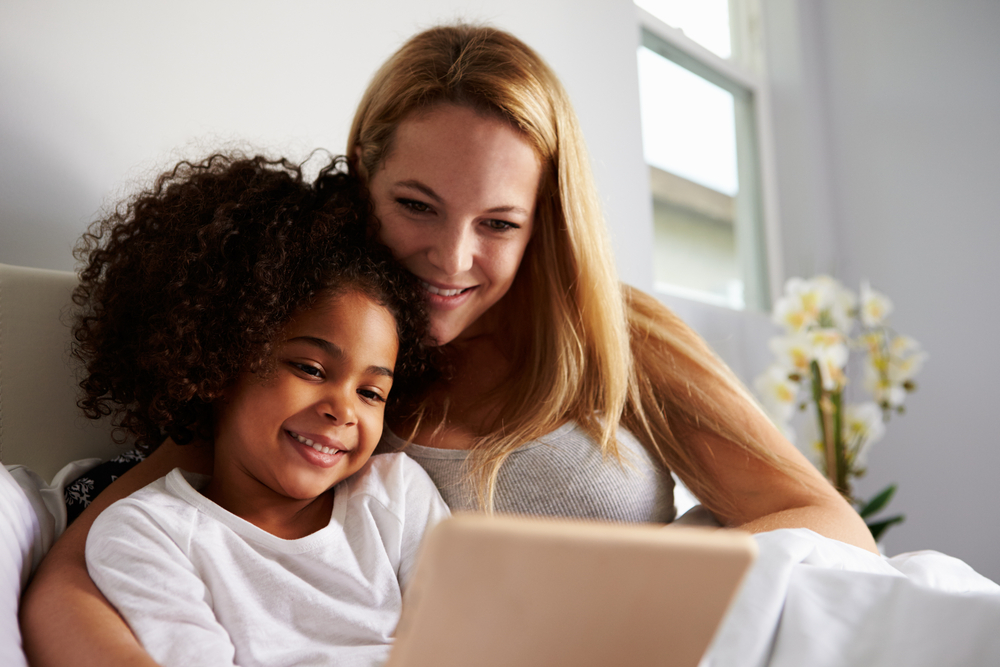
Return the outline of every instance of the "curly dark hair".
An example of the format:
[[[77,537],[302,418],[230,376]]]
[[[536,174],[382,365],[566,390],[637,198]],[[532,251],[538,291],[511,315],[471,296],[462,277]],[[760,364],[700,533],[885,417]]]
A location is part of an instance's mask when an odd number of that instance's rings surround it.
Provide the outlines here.
[[[319,295],[357,289],[390,310],[396,320],[399,345],[395,387],[414,381],[427,367],[423,341],[427,319],[415,279],[397,264],[387,249],[373,240],[370,198],[360,180],[347,173],[346,160],[337,157],[310,183],[304,180],[302,168],[283,159],[216,154],[198,163],[182,162],[157,178],[156,183],[90,226],[73,253],[83,266],[73,300],[80,309],[73,326],[73,354],[85,364],[79,408],[92,420],[111,416],[119,442],[134,436],[138,448],[153,449],[168,435],[178,442],[211,437],[212,404],[244,371],[266,374],[276,335],[297,310],[308,306]]]

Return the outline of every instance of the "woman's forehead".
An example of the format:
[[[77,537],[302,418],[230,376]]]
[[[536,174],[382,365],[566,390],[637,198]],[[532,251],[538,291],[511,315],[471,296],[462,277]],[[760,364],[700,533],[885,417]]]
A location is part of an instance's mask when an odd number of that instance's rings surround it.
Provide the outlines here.
[[[391,157],[397,146],[401,131],[411,136],[440,125],[434,121],[444,118],[442,130],[456,122],[464,124],[479,124],[484,127],[501,128],[517,136],[531,148],[540,164],[548,162],[535,137],[501,111],[480,105],[442,100],[415,108],[404,115],[387,138],[381,156],[380,167]],[[447,136],[447,130],[443,133]]]

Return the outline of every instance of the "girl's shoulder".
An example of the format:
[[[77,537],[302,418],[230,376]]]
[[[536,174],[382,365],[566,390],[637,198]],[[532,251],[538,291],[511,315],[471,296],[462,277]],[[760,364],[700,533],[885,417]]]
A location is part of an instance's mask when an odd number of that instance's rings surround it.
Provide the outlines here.
[[[424,469],[408,455],[399,451],[386,451],[373,454],[362,468],[341,483],[337,490],[343,489],[349,501],[367,497],[372,498],[390,509],[410,499],[428,495],[437,495],[437,489]]]

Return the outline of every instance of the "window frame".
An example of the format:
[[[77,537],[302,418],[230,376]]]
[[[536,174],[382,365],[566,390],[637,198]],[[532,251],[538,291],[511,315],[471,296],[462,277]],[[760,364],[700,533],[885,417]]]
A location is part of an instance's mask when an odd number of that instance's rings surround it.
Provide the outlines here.
[[[760,29],[760,12],[753,9],[754,0],[730,0],[733,41],[733,60],[722,58],[638,5],[633,4],[637,17],[637,46],[646,46],[663,57],[733,94],[734,100],[737,143],[737,168],[742,196],[736,197],[737,252],[744,279],[744,309],[770,312],[772,304],[779,298],[784,280],[774,149],[769,93],[763,73],[762,58],[759,48],[754,48],[753,29]],[[656,285],[655,292],[713,304],[712,299],[695,297],[692,291],[679,286],[675,289]],[[746,236],[746,225],[751,225],[752,245],[738,240]],[[744,187],[749,179],[753,195],[747,198]],[[748,66],[734,61],[739,56]]]

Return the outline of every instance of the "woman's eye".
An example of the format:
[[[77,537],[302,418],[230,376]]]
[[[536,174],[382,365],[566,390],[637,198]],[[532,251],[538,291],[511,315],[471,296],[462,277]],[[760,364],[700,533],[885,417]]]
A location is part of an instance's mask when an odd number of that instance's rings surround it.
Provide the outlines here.
[[[318,367],[310,364],[298,362],[289,362],[292,367],[309,376],[319,378],[323,377],[323,371]]]
[[[359,389],[357,393],[364,398],[369,401],[376,402],[384,402],[385,398],[377,392],[369,389]]]
[[[429,206],[423,202],[416,200],[402,198],[398,198],[396,202],[408,210],[415,213],[425,213],[431,210]]]
[[[517,224],[502,220],[492,219],[487,221],[488,227],[493,230],[502,231],[520,229],[521,226]]]

